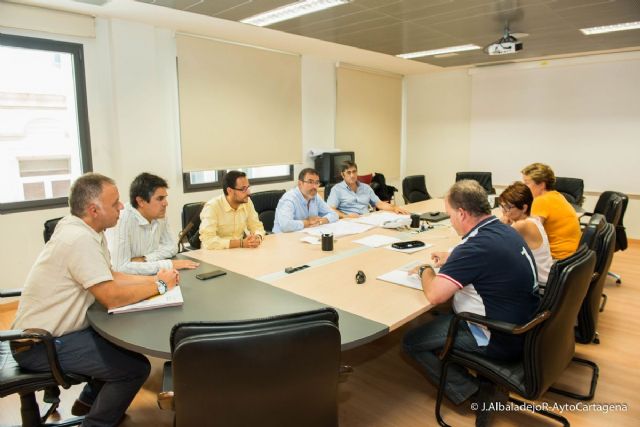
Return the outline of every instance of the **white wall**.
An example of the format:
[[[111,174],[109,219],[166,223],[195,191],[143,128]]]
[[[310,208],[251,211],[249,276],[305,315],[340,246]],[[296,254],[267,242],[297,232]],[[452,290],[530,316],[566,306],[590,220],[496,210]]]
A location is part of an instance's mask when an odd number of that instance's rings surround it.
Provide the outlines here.
[[[54,36],[21,30],[1,29],[3,32],[83,43],[84,49],[93,162],[94,170],[114,178],[118,183],[122,201],[127,200],[128,186],[132,179],[143,170],[163,176],[169,183],[170,205],[168,217],[173,231],[177,234],[180,229],[180,210],[184,203],[206,200],[218,194],[221,190],[183,194],[180,159],[176,69],[175,64],[175,43],[172,31],[143,24],[114,19],[97,18],[95,38],[81,38]],[[310,148],[333,148],[335,132],[335,60],[305,56],[302,60],[303,163],[294,167],[295,176],[301,168],[314,165],[308,154]],[[5,273],[0,288],[21,287],[29,270],[43,246],[42,233],[44,220],[65,215],[69,209],[60,208],[0,215],[0,234],[9,249],[0,260],[0,268]],[[255,186],[254,191],[293,187],[294,182]],[[221,144],[216,149],[230,149]]]
[[[441,196],[454,181],[456,171],[471,170],[485,170],[494,172],[494,185],[507,184],[520,178],[519,171],[530,162],[543,161],[551,165],[559,176],[583,177],[588,194],[583,207],[587,210],[593,209],[601,190],[629,191],[638,186],[638,159],[640,155],[640,79],[637,71],[640,67],[640,53],[628,53],[481,68],[474,71],[456,70],[407,77],[406,174],[425,174],[428,189],[433,196]],[[632,192],[624,220],[629,238],[640,239],[640,195]]]
[[[441,197],[455,180],[455,172],[468,169],[469,163],[471,80],[466,70],[460,70],[405,77],[406,95],[406,142],[405,175],[425,174],[427,189],[432,197]]]

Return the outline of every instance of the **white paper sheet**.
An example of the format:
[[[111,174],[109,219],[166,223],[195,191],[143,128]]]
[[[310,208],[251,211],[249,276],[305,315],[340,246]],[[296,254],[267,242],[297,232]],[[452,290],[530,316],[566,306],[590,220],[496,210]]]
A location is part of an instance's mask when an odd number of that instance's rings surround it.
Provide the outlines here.
[[[320,238],[313,236],[305,236],[300,239],[300,241],[311,244],[316,245],[322,244]]]
[[[378,212],[371,214],[352,219],[352,221],[373,226],[382,227],[385,222],[392,221],[409,218],[409,215],[402,215],[390,212]]]
[[[319,237],[323,234],[328,233],[332,233],[335,238],[347,235],[358,234],[367,231],[373,227],[370,225],[362,224],[351,221],[340,220],[336,222],[319,226],[306,228],[301,231],[310,235]]]
[[[178,306],[183,304],[183,299],[180,286],[176,286],[171,290],[162,295],[158,295],[142,301],[129,305],[108,310],[108,314],[115,314],[149,310],[163,307]]]
[[[417,274],[408,275],[408,272],[417,266],[425,263],[421,260],[414,260],[390,272],[378,276],[377,279],[419,290],[422,290],[422,286],[421,281]],[[436,268],[436,272],[440,269]]]
[[[365,246],[372,247],[379,247],[389,245],[396,242],[400,242],[400,239],[395,237],[380,235],[376,234],[360,239],[352,241]]]

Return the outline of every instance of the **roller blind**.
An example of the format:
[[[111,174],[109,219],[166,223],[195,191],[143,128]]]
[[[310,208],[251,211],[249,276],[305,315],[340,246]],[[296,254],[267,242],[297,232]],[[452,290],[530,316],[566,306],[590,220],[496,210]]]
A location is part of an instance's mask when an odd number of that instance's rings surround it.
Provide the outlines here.
[[[178,62],[178,77],[182,162],[183,172],[298,163],[302,162],[301,112],[301,70],[300,56],[180,34],[176,35]]]
[[[400,173],[401,112],[402,106],[402,76],[363,70],[342,65],[337,68],[336,147],[346,151],[354,151],[359,171],[363,173],[376,172],[384,173],[387,178],[399,177]]]

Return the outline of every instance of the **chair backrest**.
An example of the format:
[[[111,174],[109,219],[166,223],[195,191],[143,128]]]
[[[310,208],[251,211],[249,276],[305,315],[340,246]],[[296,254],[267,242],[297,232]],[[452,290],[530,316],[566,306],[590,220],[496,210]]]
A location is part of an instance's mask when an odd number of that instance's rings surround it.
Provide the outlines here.
[[[598,234],[603,228],[607,222],[604,216],[596,213],[589,216],[589,222],[583,226],[582,230],[582,234],[579,246],[585,245],[592,250],[596,250],[597,238]]]
[[[496,194],[495,190],[492,185],[492,172],[456,172],[456,182],[462,180],[469,179],[477,181],[485,190],[489,194]]]
[[[527,396],[522,396],[531,399],[537,399],[557,380],[573,358],[575,351],[575,336],[574,327],[578,312],[586,294],[594,270],[596,259],[595,253],[585,246],[581,246],[573,255],[558,261],[552,266],[544,295],[539,308],[539,312],[550,311],[550,315],[546,320],[527,333],[523,354],[524,358],[523,364]]]
[[[358,175],[358,181],[367,184],[371,184],[373,176],[373,174],[369,173],[371,174],[362,175]]]
[[[578,178],[562,177],[556,177],[555,189],[562,194],[569,203],[575,206],[582,206],[584,199],[584,181]]]
[[[275,217],[275,212],[279,199],[285,194],[285,190],[271,190],[269,191],[264,191],[251,194],[251,199],[255,209],[266,231],[270,233],[273,228]]]
[[[404,178],[402,182],[403,196],[405,203],[412,203],[431,199],[426,187],[425,176],[423,175],[412,175]]]
[[[333,183],[327,183],[324,187],[324,198],[325,202],[328,200],[331,190],[335,184]]]
[[[340,333],[337,325],[338,315],[332,308],[325,309],[264,319],[235,322],[194,322],[175,325],[171,334],[172,362],[176,426],[206,426],[317,427],[338,426],[337,405],[337,386],[340,362]]]
[[[59,218],[50,219],[46,221],[45,221],[44,225],[43,236],[44,242],[47,243],[51,238],[59,221],[63,218],[61,217],[57,217]]]
[[[390,186],[386,184],[386,179],[384,174],[376,172],[372,177],[370,185],[374,192],[382,201],[391,202],[394,196],[394,193],[398,190],[394,186]]]
[[[184,231],[187,227],[191,223],[191,227],[186,231],[186,239],[193,249],[199,249],[201,245],[199,234],[199,229],[201,221],[200,218],[200,214],[204,206],[204,202],[195,202],[193,203],[188,203],[183,206],[181,220],[182,218],[182,226]]]
[[[612,260],[615,247],[615,227],[611,224],[605,222],[598,232],[596,238],[596,243],[595,247],[596,259],[595,269],[586,295],[580,309],[578,316],[578,324],[575,331],[576,335],[576,341],[582,343],[589,343],[593,341],[596,335],[598,318],[602,296],[602,292]]]
[[[599,198],[594,209],[594,213],[598,213],[603,214],[609,223],[613,224],[616,229],[616,251],[626,249],[628,245],[625,227],[624,228],[623,221],[628,203],[628,197],[626,194],[614,191],[604,191]]]

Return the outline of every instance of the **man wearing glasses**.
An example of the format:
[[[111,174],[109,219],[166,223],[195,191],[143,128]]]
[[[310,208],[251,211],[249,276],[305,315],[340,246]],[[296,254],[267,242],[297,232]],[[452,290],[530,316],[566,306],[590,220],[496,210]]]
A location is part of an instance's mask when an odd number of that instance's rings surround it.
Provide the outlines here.
[[[208,249],[253,248],[259,247],[266,233],[250,198],[250,185],[245,173],[240,171],[228,171],[223,178],[223,194],[208,201],[201,212],[201,223],[199,231],[202,248]]]
[[[338,219],[338,214],[330,208],[318,194],[318,189],[320,182],[318,173],[315,169],[309,168],[305,168],[299,174],[297,187],[290,190],[282,196],[277,206],[273,230],[274,233],[298,231],[306,228],[337,221]]]

